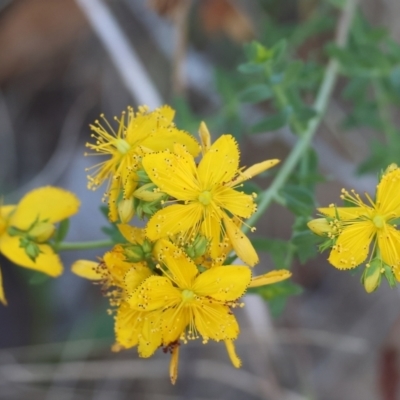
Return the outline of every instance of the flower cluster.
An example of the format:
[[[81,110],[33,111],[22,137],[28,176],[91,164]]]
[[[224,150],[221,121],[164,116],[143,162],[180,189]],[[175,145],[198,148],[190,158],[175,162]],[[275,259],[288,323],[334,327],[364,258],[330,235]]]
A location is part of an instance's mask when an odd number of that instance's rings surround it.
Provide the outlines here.
[[[339,269],[353,269],[366,262],[366,267],[362,276],[362,281],[367,292],[373,292],[379,285],[383,275],[393,287],[396,283],[396,279],[400,282],[400,231],[395,227],[400,215],[400,169],[393,163],[383,172],[377,187],[375,199],[366,194],[367,203],[366,204],[354,190],[348,191],[343,188],[341,197],[347,204],[346,208],[333,205],[317,210],[322,214],[322,218],[314,219],[308,223],[309,228],[315,233],[328,239],[321,245],[321,250],[332,248],[328,260],[333,266]]]
[[[0,252],[11,261],[17,265],[39,271],[53,277],[59,276],[62,272],[63,268],[60,258],[54,248],[54,242],[56,231],[55,223],[65,220],[78,211],[80,203],[74,194],[62,189],[48,186],[36,189],[25,195],[17,205],[1,205],[0,210]],[[7,304],[2,282],[2,277],[0,272],[0,302]]]
[[[248,287],[262,286],[286,279],[291,275],[287,270],[275,271],[253,278],[251,269],[258,261],[258,257],[249,239],[241,230],[244,221],[256,211],[255,194],[246,194],[241,189],[245,181],[277,164],[279,160],[266,160],[246,169],[239,166],[240,155],[236,140],[230,135],[223,135],[212,144],[209,132],[204,122],[200,126],[200,143],[189,134],[176,128],[172,121],[174,112],[165,106],[151,112],[142,106],[136,114],[131,109],[118,120],[119,125],[116,131],[105,121],[106,128],[98,122],[92,127],[95,143],[86,144],[94,153],[108,157],[95,166],[96,170],[89,178],[89,188],[93,189],[108,180],[109,219],[115,223],[126,241],[118,243],[97,262],[79,260],[73,266],[73,271],[80,276],[100,281],[115,313],[116,350],[138,347],[139,356],[150,357],[160,346],[171,353],[170,375],[173,384],[177,378],[179,349],[181,344],[199,338],[206,344],[209,340],[224,341],[233,366],[239,367],[241,363],[235,351],[234,342],[239,333],[239,326],[232,310],[243,305],[240,299]],[[145,219],[146,225],[142,230],[130,223],[134,216]],[[232,253],[242,260],[242,265],[231,265],[227,257]],[[200,160],[195,159],[201,153]]]

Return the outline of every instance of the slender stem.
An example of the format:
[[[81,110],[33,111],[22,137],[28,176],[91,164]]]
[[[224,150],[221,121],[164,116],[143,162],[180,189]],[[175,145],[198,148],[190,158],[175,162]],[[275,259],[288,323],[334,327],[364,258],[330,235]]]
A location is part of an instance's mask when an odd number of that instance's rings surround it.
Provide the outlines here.
[[[84,250],[101,248],[114,246],[112,245],[115,243],[111,240],[108,239],[104,240],[95,241],[79,242],[63,242],[57,245],[57,251],[72,250]]]
[[[269,188],[262,194],[259,202],[257,211],[247,222],[247,226],[243,226],[243,230],[246,232],[255,224],[269,206],[276,196],[278,192],[286,182],[304,153],[309,147],[312,139],[323,117],[330,99],[337,78],[338,68],[338,64],[335,59],[331,59],[328,64],[318,93],[313,107],[316,112],[316,116],[309,121],[307,129],[297,143],[282,166]],[[338,25],[336,44],[343,47],[346,44],[357,2],[357,0],[348,0],[346,7],[344,10]]]

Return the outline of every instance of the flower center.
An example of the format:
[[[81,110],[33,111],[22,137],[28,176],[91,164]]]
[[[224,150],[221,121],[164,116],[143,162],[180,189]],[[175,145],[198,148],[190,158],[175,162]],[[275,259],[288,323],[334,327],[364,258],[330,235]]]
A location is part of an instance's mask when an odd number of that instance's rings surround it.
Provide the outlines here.
[[[203,204],[204,205],[209,205],[211,203],[212,199],[211,192],[206,190],[201,193],[200,194],[198,197],[199,202]]]
[[[115,145],[119,153],[124,154],[125,154],[129,151],[131,147],[129,143],[125,140],[120,138],[115,141]]]
[[[195,295],[193,291],[186,289],[185,288],[182,292],[182,299],[183,303],[187,303],[193,301],[195,297]]]
[[[379,229],[383,228],[385,224],[385,220],[382,216],[376,215],[372,220],[375,226]]]

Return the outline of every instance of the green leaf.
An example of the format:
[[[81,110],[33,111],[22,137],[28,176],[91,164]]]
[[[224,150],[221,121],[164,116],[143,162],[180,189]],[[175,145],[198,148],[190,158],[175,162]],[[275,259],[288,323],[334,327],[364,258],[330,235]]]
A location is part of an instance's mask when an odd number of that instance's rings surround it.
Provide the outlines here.
[[[367,90],[369,85],[369,83],[368,79],[356,77],[355,77],[351,79],[350,80],[345,88],[342,93],[343,97],[346,99],[352,99],[355,101],[364,100],[366,97]]]
[[[251,74],[263,72],[265,69],[265,65],[263,64],[256,64],[252,62],[247,62],[249,63],[245,63],[238,66],[238,71],[244,74]]]
[[[50,280],[50,276],[46,274],[37,271],[33,271],[31,272],[31,276],[29,279],[28,283],[31,285],[37,285],[42,284]]]
[[[262,188],[257,184],[253,181],[245,181],[243,184],[242,191],[247,194],[251,195],[253,193],[259,194],[262,192]],[[256,200],[257,202],[257,199]]]
[[[281,128],[287,124],[287,118],[288,120],[287,113],[285,112],[280,112],[280,113],[264,119],[260,121],[251,128],[251,133],[262,133],[272,131],[274,131]]]
[[[54,237],[55,243],[57,244],[63,241],[65,238],[69,230],[70,224],[70,220],[68,219],[64,219],[66,220],[62,220],[59,225]]]
[[[272,48],[273,58],[274,63],[277,63],[282,60],[287,48],[287,40],[283,39],[282,39],[276,43]]]
[[[260,238],[251,238],[251,241],[255,249],[260,252],[267,252],[270,256],[274,264],[275,268],[280,269],[289,269],[288,260],[290,263],[290,258],[288,258],[289,250],[290,246],[291,246],[290,242],[285,241],[276,239]]]
[[[269,301],[279,297],[285,297],[294,295],[298,295],[302,293],[302,287],[295,283],[290,280],[286,280],[284,281],[269,285],[253,288],[248,289],[248,293],[255,293],[261,296],[264,300]]]
[[[287,301],[287,297],[277,297],[270,300],[268,302],[269,309],[273,318],[276,318],[280,316],[283,312],[286,306]]]
[[[299,76],[302,71],[303,67],[303,62],[299,60],[295,60],[289,64],[284,73],[284,77],[283,82],[285,86],[289,86],[294,83],[297,83]]]
[[[314,197],[312,192],[308,188],[295,185],[286,185],[280,190],[279,194],[285,199],[286,205],[290,211],[291,211],[296,215],[310,215],[313,211],[315,207]]]
[[[257,84],[246,89],[242,92],[239,95],[239,97],[242,102],[255,103],[256,103],[270,99],[273,95],[273,93],[269,85],[263,84]]]
[[[291,241],[295,248],[295,252],[298,257],[301,264],[303,264],[310,259],[314,258],[317,254],[317,244],[320,243],[321,239],[309,230],[301,232],[295,232],[293,236]]]

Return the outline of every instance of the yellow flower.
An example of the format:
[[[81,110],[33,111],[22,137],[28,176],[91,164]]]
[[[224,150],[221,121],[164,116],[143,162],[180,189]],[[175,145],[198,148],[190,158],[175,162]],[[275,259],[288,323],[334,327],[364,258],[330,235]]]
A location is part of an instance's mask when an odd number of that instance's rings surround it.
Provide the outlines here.
[[[330,219],[336,227],[337,240],[333,247],[328,260],[335,267],[341,269],[349,269],[354,268],[365,261],[370,251],[370,246],[372,241],[372,247],[371,258],[378,249],[381,259],[398,273],[400,269],[400,233],[393,224],[396,219],[400,217],[400,168],[391,168],[382,177],[377,187],[375,202],[366,194],[369,204],[365,204],[359,195],[353,191],[349,192],[343,189],[341,198],[356,205],[352,207],[337,207],[333,206],[318,209],[322,214]]]
[[[231,135],[223,135],[211,146],[203,146],[203,157],[197,167],[193,157],[183,145],[176,144],[172,152],[168,150],[157,153],[148,154],[143,157],[142,164],[148,176],[159,188],[180,203],[169,205],[155,214],[150,220],[146,229],[146,235],[153,241],[166,236],[170,237],[179,233],[182,243],[192,241],[200,232],[211,241],[211,257],[217,257],[221,235],[226,233],[230,240],[238,256],[247,264],[253,266],[258,262],[258,257],[248,238],[244,235],[233,218],[241,219],[250,217],[256,210],[254,196],[248,195],[235,189],[244,181],[259,173],[264,171],[277,164],[279,160],[269,160],[255,165],[244,171],[239,168],[239,152],[237,143]],[[202,138],[202,143],[207,143],[206,139]]]
[[[239,333],[239,326],[230,309],[240,305],[237,301],[245,291],[251,280],[251,273],[249,268],[245,266],[222,266],[212,268],[200,274],[196,266],[180,248],[165,240],[159,240],[156,245],[156,250],[163,265],[159,267],[162,272],[162,276],[149,276],[126,301],[133,310],[146,312],[161,311],[161,317],[162,341],[164,346],[172,346],[173,350],[177,346],[177,342],[181,340],[185,343],[190,340],[202,337],[205,344],[209,339],[217,341],[230,341],[236,339]],[[177,374],[177,365],[170,370]],[[172,357],[173,363],[177,363],[177,357]],[[174,383],[176,375],[170,377]]]
[[[140,357],[150,357],[161,344],[161,329],[159,328],[160,312],[150,312],[138,311],[131,308],[126,301],[143,281],[154,274],[145,262],[129,262],[126,257],[127,251],[122,245],[116,245],[112,250],[105,253],[101,263],[85,260],[78,260],[72,266],[72,272],[79,276],[92,280],[102,282],[104,294],[109,298],[110,304],[114,307],[118,307],[115,316],[115,331],[116,341],[115,350],[126,349],[137,346]],[[131,243],[139,243],[144,237],[140,229],[120,224],[119,229]]]
[[[60,275],[63,269],[62,263],[59,257],[48,243],[55,230],[54,224],[71,216],[78,211],[80,203],[74,194],[59,188],[49,186],[36,189],[25,195],[17,205],[0,206],[0,252],[14,263],[18,265],[45,273],[53,277]],[[0,301],[5,304],[6,302],[2,284],[2,279],[0,275]]]
[[[172,121],[175,113],[170,107],[166,106],[161,107],[151,112],[144,105],[135,113],[130,106],[127,113],[123,112],[121,118],[117,120],[119,124],[117,133],[103,116],[105,127],[98,120],[91,127],[93,132],[92,137],[96,139],[96,143],[86,143],[87,147],[94,151],[91,155],[107,156],[107,159],[87,169],[94,171],[88,177],[88,188],[94,190],[106,180],[109,180],[108,192],[110,211],[110,219],[115,222],[118,218],[118,207],[117,202],[122,190],[124,199],[131,199],[138,182],[137,171],[140,165],[140,160],[143,155],[149,152],[171,149],[175,142],[184,144],[192,155],[196,156],[200,150],[199,145],[195,139],[187,133],[176,128]]]

